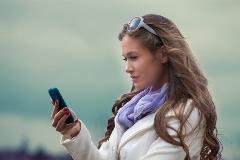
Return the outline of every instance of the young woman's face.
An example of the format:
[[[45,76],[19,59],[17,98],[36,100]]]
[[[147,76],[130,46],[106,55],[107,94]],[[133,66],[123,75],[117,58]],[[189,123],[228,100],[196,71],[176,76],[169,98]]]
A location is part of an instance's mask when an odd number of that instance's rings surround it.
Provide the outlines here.
[[[122,53],[123,56],[126,61],[126,72],[130,74],[129,75],[131,78],[136,89],[139,90],[146,88],[144,87],[153,86],[155,90],[156,89],[159,89],[163,84],[166,80],[166,75],[165,70],[163,67],[163,63],[167,62],[166,61],[166,57],[163,57],[162,51],[158,51],[154,54],[151,53],[146,47],[142,45],[138,39],[133,38],[129,37],[131,36],[125,35],[121,41]]]

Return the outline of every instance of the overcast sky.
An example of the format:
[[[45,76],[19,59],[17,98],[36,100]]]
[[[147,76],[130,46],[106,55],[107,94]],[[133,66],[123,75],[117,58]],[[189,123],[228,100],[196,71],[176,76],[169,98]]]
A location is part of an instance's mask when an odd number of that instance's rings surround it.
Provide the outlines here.
[[[160,14],[169,18],[177,25],[190,45],[202,69],[209,81],[209,88],[216,104],[218,115],[218,125],[224,145],[224,155],[229,159],[240,156],[238,152],[240,144],[239,134],[240,130],[237,123],[240,119],[238,115],[240,111],[239,104],[240,87],[238,83],[240,79],[240,58],[239,51],[240,23],[239,19],[240,11],[240,1],[234,0],[191,1],[187,0],[178,1],[168,0],[130,0],[113,1],[107,0],[98,1],[62,0],[0,0],[0,123],[1,132],[0,141],[0,148],[18,147],[23,139],[28,139],[30,148],[34,149],[40,146],[53,153],[64,152],[59,143],[59,136],[51,126],[50,115],[52,110],[47,91],[49,87],[55,86],[59,88],[68,104],[89,127],[93,135],[95,142],[102,136],[114,101],[122,94],[130,90],[131,82],[124,70],[124,62],[122,61],[120,44],[117,37],[122,25],[135,16],[139,16],[149,13]]]

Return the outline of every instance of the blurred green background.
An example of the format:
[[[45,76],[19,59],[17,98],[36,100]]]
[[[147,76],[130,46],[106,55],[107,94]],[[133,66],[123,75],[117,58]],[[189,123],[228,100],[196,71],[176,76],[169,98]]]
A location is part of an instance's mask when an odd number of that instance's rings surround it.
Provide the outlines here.
[[[117,36],[123,24],[135,16],[139,16],[149,13],[160,14],[169,18],[175,23],[186,38],[209,82],[209,87],[217,108],[218,116],[218,130],[224,147],[222,156],[230,160],[239,158],[240,139],[239,114],[240,76],[239,72],[240,64],[239,45],[240,29],[240,1],[234,0],[215,0],[209,1],[205,0],[199,1],[185,0],[179,1],[175,0],[124,0],[118,1],[104,0],[100,1],[66,0],[0,0],[0,149],[10,149],[19,147],[23,142],[27,142],[29,149],[33,151],[40,146],[52,154],[57,154],[65,152],[63,148],[59,143],[60,136],[51,126],[50,116],[52,109],[47,91],[49,87],[55,86],[59,88],[67,103],[88,126],[92,134],[92,139],[96,142],[103,136],[108,119],[111,114],[111,109],[114,102],[120,95],[130,90],[131,80],[125,72],[125,65],[121,55],[121,48]]]

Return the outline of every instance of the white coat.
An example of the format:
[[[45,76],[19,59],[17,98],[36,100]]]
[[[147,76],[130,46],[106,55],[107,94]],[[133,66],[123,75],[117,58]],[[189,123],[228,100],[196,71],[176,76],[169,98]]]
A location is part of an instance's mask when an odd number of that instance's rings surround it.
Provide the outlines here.
[[[81,120],[81,130],[79,134],[75,137],[71,139],[65,139],[62,135],[60,142],[71,156],[75,160],[183,160],[185,156],[185,153],[182,147],[173,145],[165,141],[158,136],[154,128],[154,118],[156,113],[148,115],[135,123],[132,127],[125,131],[117,122],[115,117],[115,127],[108,141],[104,142],[99,150],[92,141],[90,134],[88,130]],[[187,137],[185,141],[189,148],[191,160],[200,160],[200,150],[201,150],[205,126],[206,125],[201,124],[198,131],[194,133]],[[199,120],[200,116],[198,110],[195,108],[188,119],[189,124],[186,129],[186,133],[190,132],[197,124]],[[179,127],[179,122],[176,118],[172,118],[169,122],[170,126],[176,129],[180,128]],[[176,135],[172,129],[167,131],[172,135]],[[174,116],[174,112],[170,112],[165,116]],[[187,104],[186,108],[190,108],[190,99]]]

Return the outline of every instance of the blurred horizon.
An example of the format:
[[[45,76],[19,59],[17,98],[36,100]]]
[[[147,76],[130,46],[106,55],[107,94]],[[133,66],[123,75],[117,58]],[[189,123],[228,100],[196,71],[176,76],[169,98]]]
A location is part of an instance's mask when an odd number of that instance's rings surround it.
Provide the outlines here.
[[[0,126],[1,130],[0,143],[0,150],[17,148],[27,139],[29,143],[29,150],[34,151],[40,146],[50,153],[55,154],[66,153],[59,141],[61,136],[52,128],[50,117],[52,108],[47,90],[51,87],[58,87],[68,105],[75,111],[78,116],[88,127],[95,143],[103,136],[111,110],[113,104],[120,95],[129,91],[131,87],[131,80],[125,72],[125,65],[121,55],[121,48],[117,37],[122,25],[134,17],[152,13],[159,14],[167,17],[175,23],[185,37],[209,82],[209,89],[216,105],[218,116],[217,124],[220,138],[223,144],[223,157],[231,160],[239,158],[240,140],[239,136],[240,130],[238,123],[240,119],[238,115],[240,111],[239,104],[240,87],[238,83],[240,79],[239,64],[240,59],[238,43],[238,38],[240,34],[240,22],[237,18],[240,14],[240,1],[234,0],[192,1],[188,0],[178,1],[151,0],[113,1],[108,0],[98,1],[54,0],[50,1],[26,0],[11,0],[7,1],[0,1],[0,88],[0,110]]]

